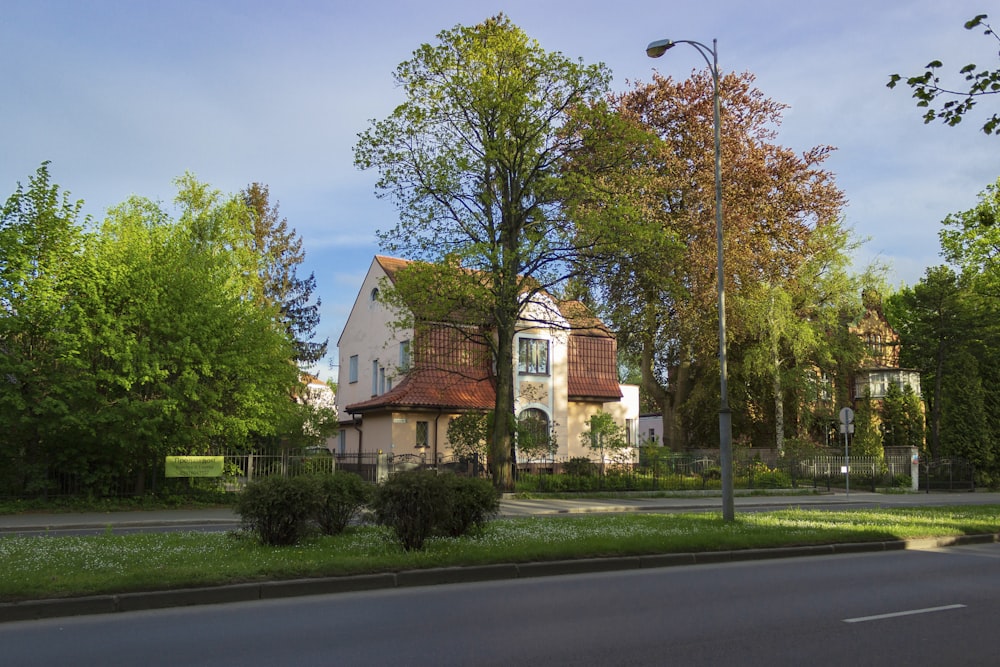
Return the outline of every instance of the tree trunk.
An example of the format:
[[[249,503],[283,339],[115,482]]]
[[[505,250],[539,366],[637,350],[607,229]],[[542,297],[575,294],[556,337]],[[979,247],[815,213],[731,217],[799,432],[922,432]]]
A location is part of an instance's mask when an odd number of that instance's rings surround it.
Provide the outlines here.
[[[490,438],[489,464],[495,487],[502,491],[512,491],[514,487],[513,466],[515,460],[513,432],[514,409],[512,352],[513,348],[513,326],[498,326],[498,333],[496,364],[497,371],[496,382],[496,395],[492,437]]]
[[[779,342],[777,336],[773,333],[775,329],[772,322],[771,351],[773,367],[772,384],[772,390],[774,394],[775,440],[775,446],[779,455],[783,455],[784,441],[784,428],[783,391],[781,379],[781,362],[779,352]]]
[[[669,403],[663,415],[665,431],[665,443],[674,451],[680,452],[686,448],[687,443],[686,430],[680,418],[679,409],[687,401],[691,366],[690,361],[684,360],[670,370],[670,388],[667,392]]]
[[[783,403],[782,386],[779,373],[775,373],[773,377],[774,406],[775,422],[775,443],[776,449],[779,455],[783,454],[784,442],[784,423]]]
[[[940,433],[941,411],[942,377],[944,362],[944,346],[942,343],[938,348],[937,354],[934,386],[930,425],[930,440],[929,447],[932,458],[940,455]]]
[[[654,366],[654,342],[649,339],[644,339],[640,356],[640,367],[642,388],[652,399],[659,408],[661,413],[663,446],[675,451],[679,450],[677,438],[674,393],[661,386],[655,375]]]

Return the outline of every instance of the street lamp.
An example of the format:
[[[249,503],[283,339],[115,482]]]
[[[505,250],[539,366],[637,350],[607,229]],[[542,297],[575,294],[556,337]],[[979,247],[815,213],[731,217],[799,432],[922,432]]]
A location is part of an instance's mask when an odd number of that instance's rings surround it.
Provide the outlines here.
[[[698,50],[710,68],[713,81],[715,177],[715,204],[717,247],[717,280],[719,323],[720,401],[719,418],[723,521],[734,521],[734,507],[732,469],[732,415],[728,401],[724,269],[722,200],[721,165],[721,131],[719,77],[717,42],[714,38],[712,48],[697,41],[661,39],[650,43],[645,50],[650,58],[658,58],[677,44],[689,44]]]

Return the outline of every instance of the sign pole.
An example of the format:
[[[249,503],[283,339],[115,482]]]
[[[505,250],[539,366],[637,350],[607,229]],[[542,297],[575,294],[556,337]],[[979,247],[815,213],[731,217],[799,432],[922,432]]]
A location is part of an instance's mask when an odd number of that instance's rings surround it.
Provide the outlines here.
[[[849,499],[850,489],[849,481],[850,477],[850,467],[849,448],[848,444],[849,440],[849,433],[853,433],[854,411],[848,407],[843,407],[839,413],[841,431],[844,435],[845,464],[844,468],[845,476],[845,482],[846,498]]]
[[[845,479],[846,499],[849,500],[850,492],[850,463],[848,441],[848,430],[845,425],[844,431],[845,453],[845,471],[846,475]]]

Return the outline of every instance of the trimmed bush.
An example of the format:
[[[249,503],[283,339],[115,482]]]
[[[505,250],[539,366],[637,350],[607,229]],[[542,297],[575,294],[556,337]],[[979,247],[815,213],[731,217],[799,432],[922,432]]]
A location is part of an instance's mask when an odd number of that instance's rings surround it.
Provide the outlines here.
[[[310,519],[316,515],[319,497],[317,480],[312,476],[290,477],[271,476],[253,481],[239,494],[235,510],[240,515],[242,528],[254,534],[262,544],[273,546],[292,545],[298,543],[308,529]]]
[[[369,501],[371,497],[371,487],[357,474],[346,471],[335,472],[316,476],[316,490],[318,494],[315,519],[321,531],[328,536],[342,533],[349,524]]]
[[[499,512],[499,496],[488,480],[460,477],[450,473],[438,473],[432,470],[415,470],[396,473],[377,488],[371,505],[378,523],[390,527],[405,550],[420,550],[427,538],[437,535],[458,537],[480,528]]]
[[[434,470],[411,470],[392,475],[377,488],[373,497],[372,508],[377,522],[392,529],[403,548],[408,551],[421,549],[425,540],[433,534],[435,528],[445,522],[448,508],[444,483]]]
[[[441,478],[446,492],[445,498],[450,507],[440,527],[441,532],[449,536],[458,537],[482,528],[487,522],[499,513],[499,494],[489,480],[458,476],[453,474],[442,474]]]

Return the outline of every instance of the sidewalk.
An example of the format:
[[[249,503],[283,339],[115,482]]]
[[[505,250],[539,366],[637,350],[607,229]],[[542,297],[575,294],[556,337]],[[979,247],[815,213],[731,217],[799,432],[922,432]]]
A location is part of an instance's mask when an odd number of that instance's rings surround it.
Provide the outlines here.
[[[208,509],[67,513],[29,513],[14,515],[0,515],[0,533],[80,529],[205,526],[203,525],[236,526],[239,522],[239,516],[227,508]],[[638,497],[618,498],[540,499],[522,499],[507,497],[501,500],[500,516],[513,517],[592,513],[668,512],[721,511],[721,498],[717,492],[709,494],[693,492],[689,495],[661,498]],[[975,504],[1000,504],[1000,493],[957,493],[881,494],[868,491],[851,491],[849,495],[839,491],[805,495],[784,494],[766,495],[735,495],[734,504],[736,512],[790,507],[855,506],[878,506],[882,507],[930,505]]]
[[[31,532],[72,529],[121,528],[187,526],[206,525],[237,525],[240,519],[231,508],[211,508],[209,509],[189,509],[115,512],[49,513],[28,513],[13,515],[0,515],[0,534],[14,532]]]

